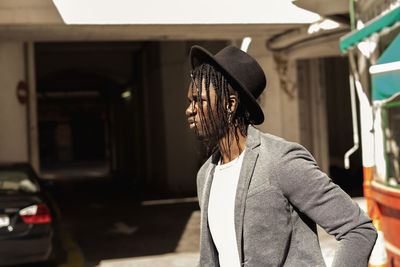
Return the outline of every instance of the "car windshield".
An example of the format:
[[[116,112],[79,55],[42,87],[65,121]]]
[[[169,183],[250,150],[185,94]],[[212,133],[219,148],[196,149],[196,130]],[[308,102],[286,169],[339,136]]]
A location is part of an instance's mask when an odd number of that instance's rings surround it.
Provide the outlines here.
[[[29,179],[28,174],[24,172],[20,171],[6,171],[0,170],[0,191],[12,191],[10,192],[21,191],[30,193],[34,193],[39,191],[39,189],[37,185]]]

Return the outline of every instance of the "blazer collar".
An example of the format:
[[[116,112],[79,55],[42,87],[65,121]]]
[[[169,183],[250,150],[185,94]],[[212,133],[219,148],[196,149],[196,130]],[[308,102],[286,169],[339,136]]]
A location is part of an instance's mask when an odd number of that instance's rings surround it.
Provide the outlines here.
[[[252,126],[249,126],[248,131],[246,142],[246,148],[239,179],[236,192],[234,217],[235,223],[236,237],[238,250],[241,262],[243,262],[243,250],[242,246],[243,232],[243,227],[245,208],[245,204],[248,190],[249,186],[259,154],[260,136],[260,132]]]
[[[260,131],[253,126],[251,125],[249,125],[248,129],[248,133],[246,141],[246,148],[254,149],[255,148],[259,146],[261,141],[260,140]]]
[[[213,266],[213,265],[218,266],[214,263],[217,261],[217,255],[211,236],[208,225],[208,208],[210,193],[213,177],[214,170],[216,166],[211,159],[208,166],[205,178],[205,182],[202,194],[202,200],[200,204],[202,212],[201,213],[201,219],[200,223],[201,225],[200,230],[201,228],[200,241],[200,251],[201,249],[200,258],[200,266],[206,265]]]

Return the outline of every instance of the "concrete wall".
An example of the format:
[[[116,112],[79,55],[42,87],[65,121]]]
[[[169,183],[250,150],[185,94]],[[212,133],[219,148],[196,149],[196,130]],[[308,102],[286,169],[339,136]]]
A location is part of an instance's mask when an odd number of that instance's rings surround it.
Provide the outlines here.
[[[16,94],[17,85],[19,81],[25,81],[25,71],[24,44],[21,42],[1,42],[0,45],[0,126],[0,162],[24,162],[28,161],[28,147],[27,124],[27,105],[19,103]]]
[[[256,59],[264,70],[267,80],[267,85],[266,89],[260,97],[259,102],[264,112],[265,118],[265,122],[257,127],[262,131],[270,133],[284,138],[291,141],[299,142],[300,140],[298,108],[298,98],[296,80],[296,66],[294,61],[288,61],[286,65],[286,71],[285,80],[287,90],[282,89],[282,82],[278,70],[278,65],[272,52],[268,51],[265,45],[265,39],[260,38],[258,39],[254,39],[249,46],[248,53]]]
[[[189,64],[186,46],[186,42],[162,42],[160,46],[161,79],[163,95],[163,112],[165,128],[165,133],[167,176],[167,185],[170,190],[179,192],[191,190],[195,187],[195,176],[198,166],[198,156],[196,144],[193,133],[189,129],[185,112],[187,101],[187,90],[189,82]]]
[[[0,24],[8,25],[35,24],[63,24],[63,21],[56,8],[52,1],[53,0],[28,0],[30,1],[22,0],[2,0],[0,3]]]
[[[302,60],[298,62],[298,70],[299,102],[300,108],[299,112],[300,122],[300,131],[301,143],[309,150],[316,160],[320,167],[324,172],[329,173],[329,154],[328,133],[327,110],[327,102],[326,85],[328,80],[324,74],[325,67],[322,59],[318,59]]]

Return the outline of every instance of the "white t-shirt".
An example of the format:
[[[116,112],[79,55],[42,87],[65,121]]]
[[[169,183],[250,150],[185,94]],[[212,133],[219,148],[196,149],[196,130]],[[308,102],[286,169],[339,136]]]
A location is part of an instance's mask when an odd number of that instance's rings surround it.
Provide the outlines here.
[[[220,165],[220,161],[215,169],[213,180],[211,188],[208,209],[208,221],[211,234],[215,245],[218,251],[220,267],[241,267],[238,251],[235,229],[234,216],[234,212],[236,192],[241,167],[244,155],[244,150],[237,158],[228,163]]]

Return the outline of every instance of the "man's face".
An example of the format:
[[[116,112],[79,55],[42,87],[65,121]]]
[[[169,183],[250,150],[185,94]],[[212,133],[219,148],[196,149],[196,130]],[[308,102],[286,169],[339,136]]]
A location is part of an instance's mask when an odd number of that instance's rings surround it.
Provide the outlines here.
[[[188,90],[188,97],[189,105],[186,110],[186,114],[188,117],[189,127],[194,130],[200,139],[203,139],[207,137],[211,134],[212,128],[210,124],[210,113],[214,112],[215,109],[216,95],[214,87],[211,82],[209,89],[209,98],[207,97],[207,93],[204,82],[201,84],[202,88],[201,93],[199,96],[196,87],[194,84],[199,82],[196,80],[191,83]]]

